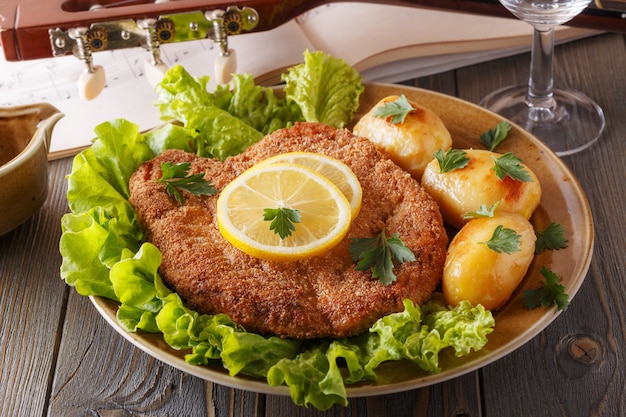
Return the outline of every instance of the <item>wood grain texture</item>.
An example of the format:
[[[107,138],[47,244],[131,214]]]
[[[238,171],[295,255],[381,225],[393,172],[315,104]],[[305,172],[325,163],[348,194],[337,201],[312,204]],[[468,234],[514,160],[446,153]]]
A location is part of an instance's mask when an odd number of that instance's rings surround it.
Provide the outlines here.
[[[57,248],[60,235],[59,216],[67,207],[65,200],[58,195],[64,191],[52,184],[62,183],[64,173],[54,166],[50,171],[51,194],[41,209],[31,218],[17,228],[0,238],[0,316],[2,320],[0,327],[0,394],[1,414],[8,416],[33,416],[44,415],[48,403],[49,383],[56,358],[59,335],[58,326],[64,313],[68,288],[59,278],[58,270],[61,260]]]
[[[589,274],[568,310],[538,336],[517,351],[480,370],[431,387],[389,395],[351,399],[348,407],[336,406],[325,412],[295,406],[288,397],[251,393],[203,381],[162,363],[134,347],[107,325],[87,299],[65,285],[58,276],[61,259],[58,250],[61,216],[67,211],[65,175],[71,170],[71,159],[63,159],[50,164],[51,193],[43,209],[21,226],[0,239],[0,417],[130,416],[287,417],[298,416],[435,417],[618,416],[625,415],[626,345],[626,211],[623,204],[626,193],[626,74],[626,43],[623,35],[608,34],[557,47],[555,71],[559,85],[574,86],[597,100],[604,109],[608,120],[607,129],[600,141],[589,149],[564,159],[586,191],[595,221],[595,250]],[[403,83],[454,95],[475,103],[492,90],[513,83],[525,83],[528,73],[528,53]]]

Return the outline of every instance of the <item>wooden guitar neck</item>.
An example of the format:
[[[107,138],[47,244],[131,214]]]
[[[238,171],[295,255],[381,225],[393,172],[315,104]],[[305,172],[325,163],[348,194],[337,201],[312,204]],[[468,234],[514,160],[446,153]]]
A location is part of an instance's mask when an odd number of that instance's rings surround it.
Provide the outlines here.
[[[238,2],[215,0],[67,0],[55,5],[47,1],[33,0],[14,0],[0,3],[0,41],[6,59],[10,61],[28,60],[73,54],[82,59],[90,53],[105,50],[140,47],[152,50],[161,43],[179,42],[210,37],[222,47],[226,47],[227,37],[241,33],[262,31],[274,28],[317,6],[334,2],[330,0],[242,0]],[[395,0],[369,1],[364,2],[443,9],[494,16],[512,16],[495,0]],[[626,32],[626,7],[619,11],[595,7],[587,10],[572,21],[572,25],[597,29]]]

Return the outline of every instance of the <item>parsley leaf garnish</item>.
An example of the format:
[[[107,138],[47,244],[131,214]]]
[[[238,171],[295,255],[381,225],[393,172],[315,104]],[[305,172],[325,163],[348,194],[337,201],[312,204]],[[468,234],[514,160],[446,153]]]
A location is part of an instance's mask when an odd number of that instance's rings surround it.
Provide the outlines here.
[[[384,103],[383,105],[377,107],[374,111],[373,116],[381,118],[391,118],[390,123],[394,124],[403,123],[407,115],[411,112],[415,110],[408,101],[405,95],[400,95],[396,100]]]
[[[566,248],[568,240],[564,236],[564,227],[560,224],[552,222],[545,230],[537,232],[537,239],[535,245],[535,254],[538,254],[546,250],[557,250]]]
[[[522,298],[526,307],[529,309],[533,309],[539,306],[548,307],[553,304],[556,305],[558,310],[565,311],[569,305],[569,295],[566,293],[563,285],[559,283],[560,280],[557,274],[550,270],[545,266],[542,267],[541,272],[546,279],[541,282],[541,286],[535,289],[525,290],[522,294]]]
[[[494,217],[495,213],[495,210],[501,201],[498,201],[488,208],[485,204],[481,204],[478,210],[473,212],[468,212],[463,215],[463,219],[467,219],[482,218],[488,217],[489,218]]]
[[[411,250],[401,241],[397,233],[387,239],[384,229],[377,235],[370,238],[351,238],[349,249],[353,262],[358,262],[355,269],[359,271],[365,271],[372,267],[372,274],[373,278],[377,278],[383,285],[389,285],[396,280],[396,276],[393,271],[393,261],[400,263],[407,261],[415,261],[415,256]]]
[[[481,143],[491,151],[492,151],[507,138],[508,134],[511,129],[511,125],[506,121],[501,121],[496,127],[485,132],[480,136]]]
[[[462,150],[454,149],[449,149],[445,152],[440,148],[433,156],[438,161],[439,165],[439,172],[443,173],[451,171],[465,167],[469,163],[470,159],[466,157],[466,152]]]
[[[281,239],[284,239],[292,234],[292,232],[296,230],[294,223],[299,223],[301,220],[300,212],[296,209],[282,208],[266,208],[264,211],[264,221],[271,221],[270,226],[270,230],[279,235]]]
[[[494,158],[495,165],[494,170],[499,179],[501,180],[508,176],[516,180],[523,182],[528,182],[533,181],[531,177],[521,164],[521,159],[512,153],[507,153],[497,158]]]
[[[173,196],[180,204],[184,204],[184,198],[179,190],[185,190],[195,195],[214,195],[217,191],[210,182],[204,179],[204,173],[189,175],[190,163],[183,163],[175,164],[171,162],[163,162],[161,165],[162,174],[161,178],[156,180],[156,182],[165,184],[166,190],[169,196]]]
[[[479,242],[480,243],[485,244],[492,250],[497,253],[503,253],[511,254],[509,253],[520,251],[520,242],[521,236],[512,229],[503,227],[503,225],[498,225],[489,241]]]

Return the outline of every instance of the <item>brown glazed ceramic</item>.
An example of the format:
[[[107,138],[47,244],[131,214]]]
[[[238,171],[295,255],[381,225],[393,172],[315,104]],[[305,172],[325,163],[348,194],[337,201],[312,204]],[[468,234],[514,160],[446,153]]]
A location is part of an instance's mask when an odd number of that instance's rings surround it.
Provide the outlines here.
[[[36,104],[13,107],[0,108],[0,236],[16,227],[32,216],[42,205],[46,199],[48,190],[47,159],[52,130],[56,122],[64,115],[51,104],[40,103]]]

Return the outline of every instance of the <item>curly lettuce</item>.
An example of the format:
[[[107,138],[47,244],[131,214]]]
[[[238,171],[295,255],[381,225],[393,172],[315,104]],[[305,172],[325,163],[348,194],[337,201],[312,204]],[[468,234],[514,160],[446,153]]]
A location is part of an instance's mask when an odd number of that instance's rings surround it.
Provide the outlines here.
[[[255,85],[253,78],[248,74],[236,74],[233,79],[231,89],[220,85],[213,94],[207,91],[208,77],[192,77],[182,66],[178,65],[168,70],[160,84],[156,85],[156,91],[159,96],[155,104],[158,105],[162,119],[168,121],[174,120],[180,122],[199,156],[212,157],[222,160],[229,156],[238,154],[267,134],[278,129],[291,126],[295,121],[304,121],[299,107],[290,100],[277,97],[272,89]]]
[[[285,95],[299,105],[306,120],[310,122],[320,122],[338,128],[342,128],[352,120],[354,114],[358,109],[360,96],[364,90],[362,83],[362,77],[343,60],[330,56],[320,51],[310,52],[305,50],[304,57],[304,63],[291,68],[281,76],[285,84]]]

